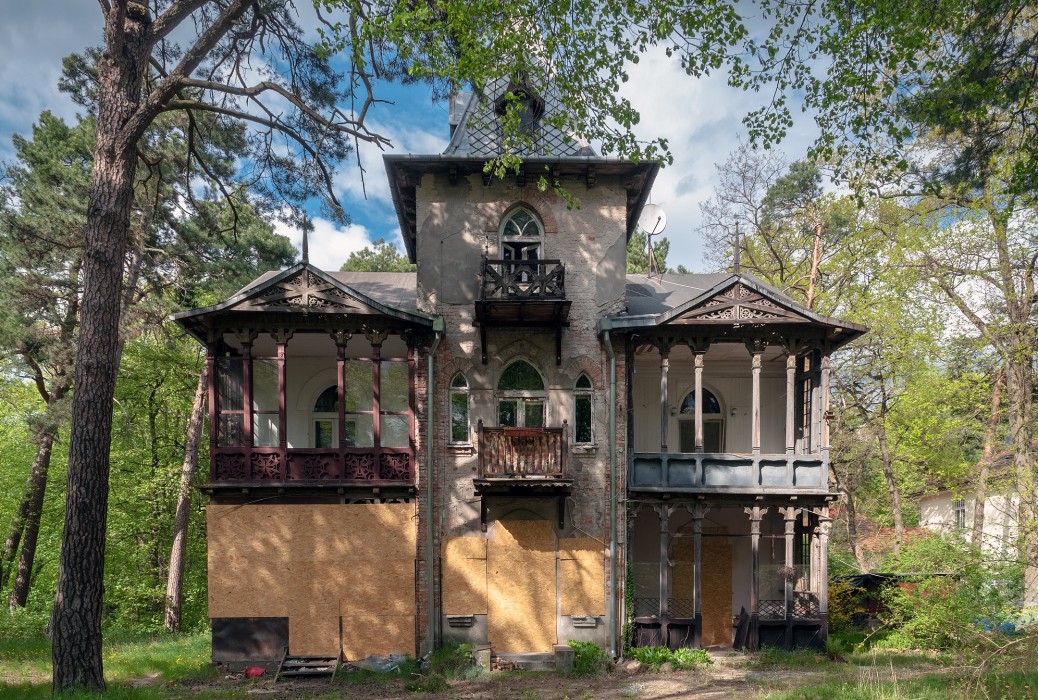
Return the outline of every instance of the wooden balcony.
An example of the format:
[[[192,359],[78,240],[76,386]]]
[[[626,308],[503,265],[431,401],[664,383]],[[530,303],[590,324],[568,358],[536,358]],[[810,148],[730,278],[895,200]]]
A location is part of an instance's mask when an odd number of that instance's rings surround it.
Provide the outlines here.
[[[777,492],[786,493],[823,494],[828,492],[828,466],[823,456],[818,454],[772,455],[719,454],[709,453],[633,453],[629,469],[628,490],[635,491],[677,493],[728,493],[739,494]]]
[[[486,348],[486,328],[491,327],[537,327],[555,329],[556,335],[557,363],[561,363],[561,329],[568,326],[568,316],[571,304],[565,293],[565,266],[558,260],[496,260],[484,259],[480,274],[482,280],[479,299],[475,302],[474,324],[480,328],[483,353],[483,364],[487,363]]]
[[[347,488],[369,490],[373,488],[413,489],[415,481],[415,461],[411,450],[406,448],[351,448],[333,449],[221,447],[214,449],[210,467],[210,484],[205,488],[210,491],[249,488],[290,490],[309,489]]]
[[[566,479],[567,428],[540,428],[484,427],[481,420],[478,427],[479,441],[479,479]]]

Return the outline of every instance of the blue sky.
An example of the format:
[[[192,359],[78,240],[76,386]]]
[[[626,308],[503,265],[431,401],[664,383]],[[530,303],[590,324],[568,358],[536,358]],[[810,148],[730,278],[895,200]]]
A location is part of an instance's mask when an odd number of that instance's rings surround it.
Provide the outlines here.
[[[716,179],[715,164],[723,162],[746,134],[740,118],[759,103],[759,96],[728,88],[722,75],[696,81],[684,75],[676,63],[659,54],[649,54],[631,70],[626,93],[643,116],[636,132],[641,138],[667,137],[676,162],[659,173],[651,200],[662,207],[669,217],[665,236],[671,240],[669,265],[682,264],[694,271],[708,271],[699,234],[699,205],[711,197]],[[0,0],[0,160],[9,161],[13,154],[10,137],[15,133],[28,134],[39,113],[46,108],[69,121],[75,118],[76,106],[56,89],[63,56],[101,42],[101,14],[97,0]],[[336,189],[353,222],[348,228],[338,228],[331,222],[317,217],[310,243],[311,262],[327,269],[337,269],[352,251],[381,236],[399,242],[399,228],[389,197],[388,187],[379,150],[361,145],[360,156],[366,171],[364,197],[356,165],[343,164],[335,180]],[[427,87],[396,87],[389,93],[396,104],[376,106],[371,118],[392,139],[395,152],[431,154],[442,151],[448,139],[447,104],[433,104]],[[815,134],[811,120],[800,118],[781,148],[792,157],[801,157]],[[300,233],[282,228],[282,232],[299,242]],[[300,2],[301,12],[307,12],[305,0]]]

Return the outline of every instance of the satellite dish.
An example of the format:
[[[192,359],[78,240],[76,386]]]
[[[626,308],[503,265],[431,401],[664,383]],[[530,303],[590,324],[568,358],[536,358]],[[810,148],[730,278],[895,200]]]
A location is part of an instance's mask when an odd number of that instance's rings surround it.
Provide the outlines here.
[[[647,204],[643,209],[640,217],[638,223],[639,228],[648,236],[656,235],[660,233],[665,229],[667,222],[666,214],[660,206],[655,204]]]

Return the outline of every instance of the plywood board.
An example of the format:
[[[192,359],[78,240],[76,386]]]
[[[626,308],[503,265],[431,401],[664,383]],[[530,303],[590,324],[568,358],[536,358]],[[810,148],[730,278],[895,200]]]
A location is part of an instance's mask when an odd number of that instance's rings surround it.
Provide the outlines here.
[[[342,614],[353,615],[361,611],[372,618],[352,629],[352,648],[380,648],[387,631],[376,620],[390,619],[405,632],[395,633],[391,643],[413,653],[414,641],[416,531],[414,521],[414,504],[382,504],[360,505],[320,504],[304,505],[209,506],[206,511],[209,534],[210,617],[289,617],[289,644],[294,654],[332,654],[339,644],[339,621]]]
[[[393,653],[415,654],[415,615],[384,615],[362,612],[357,614],[346,615],[342,616],[343,642],[342,650],[345,660],[358,660],[373,654],[387,655]]]
[[[487,594],[487,549],[486,540],[479,536],[445,537],[442,546],[442,600],[444,615],[464,615],[487,614],[488,609]]]
[[[556,601],[557,597],[555,545],[551,522],[546,520],[508,520],[496,522],[494,529],[494,538],[488,542],[488,639],[496,652],[550,652],[556,641]]]
[[[731,546],[726,539],[719,537],[704,537],[702,544],[702,582],[703,599],[701,608],[703,618],[702,642],[704,646],[719,645],[728,646],[732,644],[732,557]]]
[[[600,616],[605,614],[605,559],[602,543],[592,538],[559,539],[560,614],[564,616],[581,615],[591,615]]]

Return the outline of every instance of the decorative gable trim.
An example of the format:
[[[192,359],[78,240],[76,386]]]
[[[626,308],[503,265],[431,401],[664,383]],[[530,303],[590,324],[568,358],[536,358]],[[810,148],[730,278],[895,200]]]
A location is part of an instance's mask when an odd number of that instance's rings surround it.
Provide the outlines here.
[[[752,289],[741,283],[737,283],[727,289],[689,308],[675,310],[676,314],[663,322],[674,325],[709,322],[734,323],[744,322],[759,323],[775,322],[790,323],[811,323],[810,319],[779,305],[758,291]]]
[[[317,274],[313,269],[305,268],[294,276],[269,286],[259,293],[232,307],[236,310],[249,310],[320,311],[356,314],[375,314],[380,313],[371,307],[358,301],[356,297],[349,294],[335,282]]]

